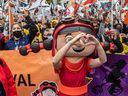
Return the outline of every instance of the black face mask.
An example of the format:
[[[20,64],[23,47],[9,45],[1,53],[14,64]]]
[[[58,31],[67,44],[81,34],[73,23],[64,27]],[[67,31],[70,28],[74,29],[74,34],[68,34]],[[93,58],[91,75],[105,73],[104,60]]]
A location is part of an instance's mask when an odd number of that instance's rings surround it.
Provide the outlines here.
[[[48,38],[47,37],[43,37],[43,41],[47,40]]]
[[[2,27],[0,27],[0,33],[3,33],[4,28]]]
[[[13,34],[16,38],[18,38],[22,37],[22,32],[20,31],[14,31]]]

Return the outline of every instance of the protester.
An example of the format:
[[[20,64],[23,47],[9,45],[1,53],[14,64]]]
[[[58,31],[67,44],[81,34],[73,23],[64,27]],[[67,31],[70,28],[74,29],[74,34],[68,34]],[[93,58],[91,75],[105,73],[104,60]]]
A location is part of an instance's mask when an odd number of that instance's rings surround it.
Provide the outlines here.
[[[77,1],[69,0],[71,1],[61,1],[61,5],[59,4],[52,6],[53,5],[48,6],[48,5],[44,8],[43,6],[42,10],[40,7],[34,8],[36,9],[33,8],[30,10],[27,8],[21,9],[19,8],[15,9],[14,7],[12,11],[15,10],[13,13],[14,18],[14,22],[18,23],[18,24],[15,25],[21,27],[20,28],[20,32],[22,29],[22,31],[23,32],[17,34],[21,34],[22,33],[22,38],[18,38],[17,40],[13,40],[17,37],[12,34],[16,32],[8,32],[9,30],[5,33],[9,35],[4,37],[2,33],[2,37],[0,47],[5,46],[3,47],[7,50],[12,50],[17,49],[21,46],[22,46],[36,42],[41,42],[48,38],[46,35],[48,31],[47,30],[51,28],[55,28],[57,24],[57,23],[61,21],[63,17],[70,17],[70,16],[78,19],[79,18],[84,18],[85,21],[90,21],[94,27],[94,28],[98,33],[97,35],[99,40],[101,39],[101,35],[105,36],[104,33],[113,29],[114,29],[119,33],[117,34],[125,33],[127,37],[128,34],[127,29],[128,29],[127,24],[124,24],[125,16],[123,18],[122,15],[127,13],[127,10],[122,9],[120,12],[121,14],[117,14],[119,10],[116,9],[112,11],[109,7],[110,6],[102,6],[102,4],[100,5],[101,2],[99,0],[99,3],[93,2],[92,3],[86,2],[79,0],[75,0]],[[4,46],[4,39],[9,37],[10,35],[12,36],[9,41],[6,42]],[[0,26],[0,30],[4,30],[3,29],[7,24],[8,19],[6,17],[5,19],[6,23],[5,26],[1,27]],[[16,24],[14,23],[12,27],[12,29],[14,25]],[[14,42],[12,43],[8,43],[12,41]],[[30,12],[27,11],[28,9]],[[11,30],[11,31],[15,31],[14,30]],[[16,31],[18,31],[19,30],[15,30]],[[25,12],[24,9],[26,10]],[[113,17],[112,15],[113,13]]]
[[[8,41],[5,43],[4,49],[7,50],[17,50],[19,47],[24,46],[28,44],[31,44],[33,40],[36,35],[37,31],[38,32],[37,28],[35,24],[30,17],[28,12],[26,11],[24,11],[24,14],[23,14],[25,18],[27,25],[27,29],[29,29],[29,34],[28,35],[24,35],[23,31],[22,26],[21,27],[19,23],[14,23],[12,26],[12,30],[11,28],[12,34],[12,38]]]
[[[119,31],[115,30],[117,29],[113,29],[107,32],[110,32],[108,36],[110,45],[110,49],[106,52],[109,53],[109,52],[113,54],[114,53],[119,53],[119,54],[123,52],[124,48],[123,47],[122,40],[121,42],[122,37],[120,37],[120,35]]]
[[[121,29],[123,29],[121,24],[119,23],[118,23],[113,27],[120,33],[122,33],[123,30]]]
[[[0,22],[0,50],[3,50],[4,46],[4,41],[5,43],[4,36],[3,32],[4,30],[4,24],[3,26],[2,22]]]
[[[5,42],[3,33],[0,32],[0,50],[3,50],[4,48],[4,42]]]
[[[50,29],[48,28],[46,29],[45,30],[43,36],[43,41],[45,41],[47,39],[53,39],[53,29],[51,27]]]

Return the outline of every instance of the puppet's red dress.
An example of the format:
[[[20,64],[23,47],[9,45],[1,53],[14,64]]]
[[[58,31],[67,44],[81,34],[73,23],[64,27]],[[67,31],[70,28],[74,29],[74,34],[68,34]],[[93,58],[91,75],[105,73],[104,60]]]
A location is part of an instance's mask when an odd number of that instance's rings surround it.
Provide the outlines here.
[[[87,73],[91,71],[90,64],[90,60],[92,59],[84,58],[78,62],[76,63],[74,63],[70,62],[66,57],[62,60],[61,64],[62,62],[62,66],[58,73],[59,73],[60,81],[58,86],[59,88],[59,96],[85,96],[86,93],[87,95],[88,89],[88,85],[85,83],[87,83],[85,79],[85,78],[87,74]]]

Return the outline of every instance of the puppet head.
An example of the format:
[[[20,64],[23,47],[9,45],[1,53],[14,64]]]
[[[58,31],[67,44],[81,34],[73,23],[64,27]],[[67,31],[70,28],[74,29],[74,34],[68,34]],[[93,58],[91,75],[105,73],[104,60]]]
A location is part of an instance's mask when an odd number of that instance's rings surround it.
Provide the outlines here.
[[[63,20],[58,25],[57,27],[56,25],[56,27],[53,34],[52,53],[53,57],[55,55],[56,51],[60,50],[62,47],[76,36],[81,33],[90,34],[94,36],[96,36],[96,32],[92,26],[91,23],[82,19],[76,20],[71,18],[67,18]],[[94,51],[95,49],[95,45],[91,45],[92,42],[94,42],[90,39],[87,40],[89,41],[85,42],[87,43],[83,45],[81,41],[86,41],[86,38],[82,38],[79,40],[74,44],[73,44],[65,55],[68,56],[81,56],[79,57],[87,56],[91,55]]]
[[[39,96],[37,95],[42,96],[56,96],[58,93],[57,87],[56,83],[53,82],[43,81],[40,85],[38,89],[36,90],[34,90],[36,91],[32,93],[32,96]]]

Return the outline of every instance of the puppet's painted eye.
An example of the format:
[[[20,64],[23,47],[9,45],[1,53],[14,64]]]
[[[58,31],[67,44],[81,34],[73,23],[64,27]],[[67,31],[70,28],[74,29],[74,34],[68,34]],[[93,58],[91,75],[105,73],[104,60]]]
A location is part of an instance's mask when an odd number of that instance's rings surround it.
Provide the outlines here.
[[[65,39],[67,43],[73,39],[74,38],[70,35],[68,37],[67,35]]]

